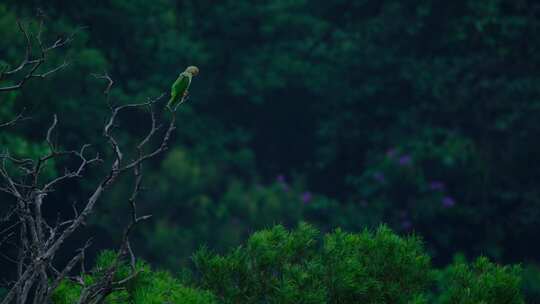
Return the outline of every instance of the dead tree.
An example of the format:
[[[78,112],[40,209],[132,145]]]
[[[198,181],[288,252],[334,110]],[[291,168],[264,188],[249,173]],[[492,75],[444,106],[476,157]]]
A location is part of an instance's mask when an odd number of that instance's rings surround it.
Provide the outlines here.
[[[114,106],[109,99],[109,93],[113,85],[113,80],[107,75],[94,75],[108,82],[104,93],[110,113],[103,126],[103,140],[107,141],[111,152],[108,160],[95,151],[90,154],[91,144],[86,144],[74,150],[66,150],[54,143],[52,139],[60,122],[56,113],[52,118],[52,122],[43,137],[48,145],[48,153],[35,159],[23,158],[13,155],[8,151],[3,151],[0,155],[0,191],[12,199],[1,203],[10,205],[9,211],[1,221],[10,225],[0,230],[0,244],[9,243],[16,247],[17,257],[7,257],[16,264],[16,278],[8,287],[8,292],[0,304],[16,303],[21,304],[32,303],[37,304],[50,302],[51,295],[63,280],[72,280],[82,286],[78,303],[102,303],[107,296],[114,291],[122,288],[130,280],[136,276],[135,259],[129,240],[130,233],[138,223],[150,217],[150,215],[138,216],[137,211],[137,199],[140,192],[143,175],[143,164],[166,150],[175,127],[175,111],[165,110],[171,115],[169,121],[162,125],[158,109],[163,108],[159,103],[164,95],[143,102]],[[116,252],[116,258],[98,282],[87,283],[83,280],[85,249],[91,244],[87,242],[63,265],[59,265],[55,258],[63,250],[66,240],[83,227],[86,221],[91,215],[103,194],[123,177],[130,174],[133,176],[133,190],[126,202],[130,210],[130,221],[123,231],[122,240]],[[73,179],[85,180],[85,174],[95,166],[103,166],[110,162],[97,186],[90,192],[80,208],[74,207],[74,215],[68,220],[51,222],[44,217],[43,208],[47,206],[48,196],[59,186]],[[149,123],[146,135],[135,145],[129,148],[119,142],[115,131],[118,127],[119,117],[123,112],[139,109],[148,111]],[[28,79],[38,77],[42,78],[61,69],[66,65],[60,66],[42,74],[36,72],[45,59],[48,51],[63,45],[70,40],[58,40],[49,47],[44,47],[41,41],[41,28],[36,38],[42,51],[38,58],[32,58],[29,44],[24,61],[15,69],[0,74],[0,78],[23,71],[27,65],[31,67],[17,84],[0,88],[0,92],[21,89]],[[43,169],[53,161],[70,158],[78,163],[75,167],[67,168],[63,174],[47,179],[43,175]],[[131,274],[119,281],[114,277],[123,261],[128,261],[131,266]],[[30,44],[30,36],[19,22],[19,28]],[[23,118],[21,114],[5,125],[10,125]]]
[[[129,241],[129,234],[137,223],[150,217],[149,215],[137,216],[137,197],[141,190],[143,163],[166,150],[175,126],[175,113],[170,110],[171,118],[165,131],[159,132],[161,127],[158,123],[156,108],[162,96],[144,102],[110,107],[111,113],[104,127],[103,135],[107,140],[113,153],[113,158],[108,172],[89,196],[81,210],[76,210],[72,219],[52,224],[43,217],[42,210],[48,194],[61,184],[71,179],[84,179],[84,174],[91,166],[104,163],[99,154],[89,156],[88,150],[91,145],[86,144],[77,150],[62,150],[53,143],[51,138],[58,124],[58,120],[56,114],[45,135],[49,148],[49,153],[36,159],[17,158],[11,155],[7,151],[0,155],[0,175],[2,182],[0,190],[12,197],[13,206],[6,219],[11,219],[14,223],[3,231],[2,241],[15,240],[18,248],[18,256],[12,259],[17,262],[17,276],[2,304],[14,303],[46,303],[54,290],[62,280],[67,279],[75,267],[83,261],[86,244],[80,250],[66,265],[59,269],[54,265],[55,257],[64,243],[74,232],[82,227],[103,194],[108,189],[123,175],[130,173],[134,176],[132,195],[126,200],[130,208],[130,222],[123,233],[122,242],[117,252],[117,262],[106,271],[106,278],[89,286],[84,286],[84,281],[78,280],[84,287],[79,303],[99,303],[110,293],[123,285],[132,276],[136,275],[133,255]],[[135,157],[129,160],[124,159],[124,151],[113,133],[120,113],[133,108],[147,109],[151,121],[147,134],[133,149]],[[45,182],[40,178],[42,170],[50,160],[72,156],[80,161],[77,167],[69,169],[63,174]],[[127,257],[131,261],[133,273],[128,279],[118,282],[113,279],[120,261]],[[158,145],[152,148],[146,149],[156,137],[160,137]],[[14,177],[12,171],[23,172]],[[108,76],[104,76],[111,86],[112,82]]]

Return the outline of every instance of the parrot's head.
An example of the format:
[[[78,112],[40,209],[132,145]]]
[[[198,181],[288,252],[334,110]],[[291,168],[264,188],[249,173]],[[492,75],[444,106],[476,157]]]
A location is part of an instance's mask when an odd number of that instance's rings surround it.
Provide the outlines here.
[[[190,66],[186,68],[185,72],[191,74],[192,76],[196,76],[199,72],[199,69],[195,66]]]

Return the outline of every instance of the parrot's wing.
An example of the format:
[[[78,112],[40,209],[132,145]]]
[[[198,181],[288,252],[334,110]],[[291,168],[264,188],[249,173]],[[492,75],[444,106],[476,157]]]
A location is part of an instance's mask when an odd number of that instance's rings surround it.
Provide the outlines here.
[[[167,106],[171,108],[173,110],[182,99],[189,86],[190,82],[190,77],[184,73],[181,73],[180,75],[174,83],[171,88],[171,97],[169,101]]]

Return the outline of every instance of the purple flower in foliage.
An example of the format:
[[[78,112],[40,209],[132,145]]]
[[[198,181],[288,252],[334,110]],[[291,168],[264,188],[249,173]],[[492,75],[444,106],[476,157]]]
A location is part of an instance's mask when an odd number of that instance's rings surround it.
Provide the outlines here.
[[[410,220],[406,219],[402,220],[401,224],[401,228],[405,230],[408,230],[412,228],[412,222]]]
[[[412,157],[409,155],[404,155],[400,157],[398,161],[398,164],[402,166],[407,166],[411,164],[412,162]]]
[[[304,203],[309,203],[312,199],[313,198],[311,193],[308,191],[304,192],[301,196],[301,201]]]
[[[380,183],[384,183],[385,181],[385,177],[384,173],[383,173],[379,171],[375,172],[374,171],[373,177],[376,181]]]
[[[443,182],[439,181],[432,181],[429,183],[429,187],[431,190],[438,191],[443,191],[445,188],[445,184]]]
[[[283,191],[287,192],[289,190],[289,186],[286,181],[285,176],[281,174],[279,174],[276,178],[277,184],[278,182],[281,186],[283,190]]]
[[[441,201],[443,207],[448,208],[453,207],[455,205],[455,201],[452,197],[448,196],[446,196],[442,199],[442,203]]]

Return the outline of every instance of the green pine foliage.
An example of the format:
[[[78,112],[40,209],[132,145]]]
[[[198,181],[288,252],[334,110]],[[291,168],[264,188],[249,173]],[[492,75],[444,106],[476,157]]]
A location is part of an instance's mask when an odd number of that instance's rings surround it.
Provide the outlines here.
[[[322,254],[326,270],[325,279],[330,281],[330,298],[333,303],[351,303],[356,302],[377,303],[381,302],[394,303],[407,303],[420,295],[431,280],[430,259],[426,254],[419,239],[415,237],[400,238],[384,226],[380,226],[374,234],[368,231],[358,234],[345,233],[339,230],[325,237]]]
[[[440,280],[444,285],[444,289],[441,294],[439,300],[435,303],[442,304],[475,304],[480,303],[484,304],[493,303],[525,303],[520,295],[521,277],[520,275],[521,271],[519,267],[515,266],[498,266],[492,263],[485,257],[479,257],[475,262],[470,265],[462,261],[458,261],[440,273],[441,277]]]
[[[138,262],[136,266],[137,275],[124,286],[108,296],[105,303],[112,304],[184,303],[193,304],[222,303],[330,303],[381,303],[492,304],[519,304],[524,303],[521,293],[521,269],[516,266],[498,266],[482,256],[470,265],[461,259],[442,271],[431,267],[430,258],[426,253],[422,241],[416,236],[400,237],[384,225],[373,231],[366,230],[361,233],[348,233],[339,229],[323,236],[313,226],[303,223],[296,229],[290,231],[280,225],[253,233],[244,246],[240,246],[224,255],[214,254],[204,247],[193,255],[195,272],[192,277],[180,279],[168,272],[152,270],[146,263]],[[75,303],[81,292],[81,285],[65,280],[57,289],[52,299],[55,304]],[[100,253],[94,269],[82,279],[87,285],[100,280],[104,272],[117,258],[114,252],[107,251]],[[130,274],[130,267],[123,262],[118,269],[115,279],[120,281]]]
[[[197,286],[211,291],[224,303],[429,303],[524,303],[520,291],[520,276],[518,267],[502,267],[489,262],[487,258],[480,258],[472,265],[457,263],[442,271],[433,269],[420,239],[414,236],[400,237],[383,225],[373,232],[367,230],[356,234],[343,232],[339,229],[321,238],[317,230],[306,224],[301,224],[296,230],[288,231],[282,226],[254,233],[246,244],[225,255],[216,255],[203,248],[194,255],[194,261],[199,274]]]
[[[198,304],[208,304],[217,303],[211,293],[184,286],[179,280],[166,271],[152,271],[147,263],[138,262],[136,266],[137,275],[131,280],[119,289],[111,293],[106,299],[105,303],[110,304],[152,304],[175,303]],[[62,282],[53,295],[53,303],[58,304],[69,304],[76,303],[80,296],[82,288],[80,284],[66,280]],[[84,276],[83,281],[88,285],[101,279],[104,272],[116,259],[116,254],[111,251],[104,251],[99,255],[95,266],[89,275]],[[124,263],[121,263],[115,277],[115,281],[119,281],[126,278],[130,273],[130,267]]]
[[[282,226],[277,226],[269,230],[265,230],[254,233],[249,239],[244,247],[239,247],[226,256],[215,255],[204,249],[198,251],[194,256],[195,265],[200,274],[200,283],[202,287],[213,291],[224,303],[261,303],[266,301],[272,303],[295,303],[299,302],[312,303],[321,303],[329,296],[323,281],[319,278],[324,277],[324,270],[318,253],[316,238],[318,233],[313,227],[306,225],[301,225],[297,230],[289,232]]]

